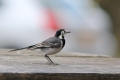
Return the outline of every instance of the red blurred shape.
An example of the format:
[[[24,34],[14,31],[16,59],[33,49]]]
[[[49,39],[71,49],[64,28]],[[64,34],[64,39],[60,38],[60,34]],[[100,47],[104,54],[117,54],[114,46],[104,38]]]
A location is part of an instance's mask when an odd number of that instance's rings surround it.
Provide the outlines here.
[[[54,14],[51,10],[47,10],[46,13],[48,17],[48,20],[46,28],[50,30],[56,31],[57,30],[61,28],[59,26],[58,28],[57,20]]]

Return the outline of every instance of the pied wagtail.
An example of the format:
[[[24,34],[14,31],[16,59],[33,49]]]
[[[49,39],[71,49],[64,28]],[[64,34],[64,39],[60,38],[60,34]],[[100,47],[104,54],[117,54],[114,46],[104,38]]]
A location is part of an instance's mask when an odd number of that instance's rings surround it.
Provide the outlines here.
[[[40,43],[30,46],[23,48],[11,50],[12,51],[22,50],[25,49],[34,50],[39,49],[44,53],[46,54],[44,55],[46,59],[51,63],[49,64],[54,64],[54,63],[50,58],[48,55],[52,55],[57,53],[62,50],[65,45],[65,40],[64,35],[71,32],[66,31],[64,30],[66,29],[58,29],[60,30],[56,31],[56,34],[52,37],[49,38],[41,43]]]

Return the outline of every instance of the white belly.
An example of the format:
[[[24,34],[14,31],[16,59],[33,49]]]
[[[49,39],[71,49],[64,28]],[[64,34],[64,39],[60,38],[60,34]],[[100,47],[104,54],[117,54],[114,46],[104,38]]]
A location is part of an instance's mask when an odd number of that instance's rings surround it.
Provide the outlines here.
[[[46,54],[50,55],[55,54],[61,51],[62,48],[56,49],[57,48],[50,49],[52,48],[47,48],[49,49],[45,49],[41,51],[45,54]]]

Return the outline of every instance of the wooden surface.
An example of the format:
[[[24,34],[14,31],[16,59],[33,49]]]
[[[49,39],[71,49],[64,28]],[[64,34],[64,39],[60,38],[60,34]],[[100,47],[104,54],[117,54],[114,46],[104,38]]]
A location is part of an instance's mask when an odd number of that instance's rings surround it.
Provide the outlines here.
[[[36,80],[42,79],[45,80],[59,80],[57,79],[66,80],[74,80],[72,79],[79,80],[120,80],[120,60],[119,58],[115,58],[104,56],[98,56],[92,55],[94,56],[86,55],[86,56],[82,54],[82,56],[79,55],[81,55],[80,53],[76,53],[71,55],[69,53],[61,55],[53,56],[51,56],[51,58],[54,62],[60,64],[58,65],[49,65],[47,64],[47,60],[40,54],[32,52],[26,51],[28,52],[12,52],[8,53],[7,51],[2,51],[1,49],[0,54],[0,80],[2,79],[5,80],[29,80],[27,79]]]

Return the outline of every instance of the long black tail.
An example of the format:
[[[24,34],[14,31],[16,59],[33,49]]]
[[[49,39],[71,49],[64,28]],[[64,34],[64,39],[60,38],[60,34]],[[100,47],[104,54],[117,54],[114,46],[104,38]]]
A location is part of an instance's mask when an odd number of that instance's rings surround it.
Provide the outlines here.
[[[7,52],[9,52],[21,50],[26,49],[28,48],[21,48],[19,49],[14,49]]]
[[[31,45],[33,46],[30,46],[18,49],[14,49],[7,52],[9,52],[16,51],[26,49],[33,49],[31,48],[35,49],[33,47],[36,45]]]

